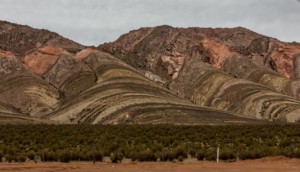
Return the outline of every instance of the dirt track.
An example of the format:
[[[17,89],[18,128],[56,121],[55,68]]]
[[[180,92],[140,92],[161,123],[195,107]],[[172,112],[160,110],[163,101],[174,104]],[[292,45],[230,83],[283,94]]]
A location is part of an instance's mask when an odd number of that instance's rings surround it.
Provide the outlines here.
[[[143,172],[148,172],[152,171],[159,172],[180,172],[184,171],[191,172],[197,172],[201,171],[208,172],[214,172],[218,171],[227,172],[300,172],[300,159],[292,159],[281,157],[274,157],[272,158],[265,158],[257,160],[249,160],[229,163],[223,162],[219,163],[202,161],[188,161],[181,163],[177,162],[177,163],[168,162],[164,163],[158,162],[150,162],[140,163],[130,162],[126,162],[119,164],[115,164],[103,162],[94,164],[86,162],[58,163],[0,163],[0,171],[3,172],[55,172],[59,171],[66,172],[107,172],[130,172],[134,171]]]

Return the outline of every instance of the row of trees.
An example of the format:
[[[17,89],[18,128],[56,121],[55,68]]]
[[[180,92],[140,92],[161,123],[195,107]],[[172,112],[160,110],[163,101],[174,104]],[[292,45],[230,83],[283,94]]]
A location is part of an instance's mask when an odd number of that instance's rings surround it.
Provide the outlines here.
[[[300,125],[247,125],[243,126],[239,125],[231,126],[186,126],[164,125],[57,125],[26,125],[22,126],[8,125],[2,125],[0,128],[0,160],[11,162],[22,162],[27,160],[38,161],[59,161],[63,162],[76,161],[92,161],[90,162],[102,161],[105,156],[110,157],[112,162],[120,162],[124,158],[129,158],[134,161],[172,161],[177,160],[182,161],[189,157],[194,157],[200,160],[216,160],[216,148],[220,147],[220,160],[254,159],[269,156],[274,156],[283,155],[283,156],[300,158]]]

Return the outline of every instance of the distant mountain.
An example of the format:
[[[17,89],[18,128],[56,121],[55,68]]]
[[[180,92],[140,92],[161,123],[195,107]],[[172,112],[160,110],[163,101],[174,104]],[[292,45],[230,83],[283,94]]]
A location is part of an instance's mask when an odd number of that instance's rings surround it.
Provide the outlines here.
[[[257,124],[269,121],[286,122],[299,122],[300,115],[299,111],[300,107],[298,92],[300,72],[298,68],[300,45],[296,43],[284,43],[272,38],[265,37],[243,28],[224,29],[182,28],[173,28],[169,26],[161,26],[153,28],[142,28],[121,36],[117,41],[101,45],[97,47],[89,47],[81,45],[52,32],[0,21],[0,123],[70,123],[77,124],[81,123],[102,124],[154,124],[161,123],[193,125],[246,124]]]

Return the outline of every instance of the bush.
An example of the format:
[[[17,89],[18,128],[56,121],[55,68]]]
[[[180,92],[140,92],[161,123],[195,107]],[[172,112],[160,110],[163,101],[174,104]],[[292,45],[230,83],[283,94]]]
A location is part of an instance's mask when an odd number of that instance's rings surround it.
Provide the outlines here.
[[[57,152],[59,153],[51,151],[50,151],[47,149],[43,149],[42,151],[38,152],[38,156],[39,156],[42,162],[57,161],[59,160],[60,162],[60,159],[62,155],[60,155],[64,152]],[[34,160],[35,156],[34,154],[29,156],[32,156],[29,159],[33,158]]]
[[[98,161],[103,161],[103,159],[104,155],[102,151],[97,150],[95,153],[95,160]]]
[[[300,158],[300,149],[296,149],[298,150],[295,150],[294,155],[295,158]]]
[[[196,158],[199,160],[204,160],[204,159],[206,156],[206,152],[203,150],[199,150],[196,154]]]
[[[175,150],[175,156],[178,160],[179,156],[181,156],[184,158],[187,158],[187,153],[185,147],[179,146],[181,147],[177,147]]]
[[[264,155],[262,151],[263,150],[257,149],[250,149],[248,150],[243,150],[238,153],[239,157],[241,160],[250,159],[257,159],[263,157],[264,157]]]
[[[184,158],[181,154],[178,158],[178,161],[182,162],[184,159]]]
[[[5,156],[7,162],[11,163],[11,162],[15,161],[16,163],[17,157],[15,155],[9,154]]]
[[[210,148],[212,149],[208,149],[208,151],[207,151],[205,156],[206,160],[213,161],[217,160],[216,159],[216,155],[217,153],[216,149]]]
[[[131,152],[129,155],[129,158],[132,160],[130,161],[135,161],[139,159],[139,155],[135,153]]]
[[[287,147],[283,149],[282,152],[282,153],[284,156],[292,158],[294,153],[295,152],[291,149]]]
[[[110,159],[112,163],[117,163],[122,161],[123,157],[124,156],[120,154],[116,154],[112,153],[111,152]]]
[[[138,160],[143,161],[157,161],[157,158],[154,153],[150,150],[144,150],[146,151],[142,151],[140,154],[140,159]]]
[[[148,150],[145,150],[139,153],[131,153],[131,155],[130,156],[132,161],[137,161],[135,160],[142,161],[157,161],[158,157],[156,154],[151,151],[152,150],[146,149]]]
[[[190,152],[189,152],[192,158],[196,157],[196,150],[195,149],[191,149]]]
[[[159,160],[162,161],[168,161],[168,151],[165,149],[164,149],[160,152],[159,153]]]
[[[66,150],[62,150],[64,151],[59,152],[59,158],[58,158],[60,162],[62,162],[66,163],[70,162],[72,158],[71,155],[70,151]]]
[[[223,148],[225,149],[220,149],[220,153],[219,158],[221,160],[228,160],[235,159],[235,155],[236,156],[233,150],[232,150],[228,148]]]
[[[251,150],[243,150],[245,151],[241,151],[240,154],[240,159],[244,160],[247,159],[255,159],[255,152]]]
[[[30,152],[25,155],[27,156],[29,160],[34,160],[35,156],[36,155],[32,152]]]
[[[42,162],[50,161],[48,159],[48,149],[44,149],[38,152],[38,156],[40,157]]]
[[[2,157],[3,159],[4,154],[1,150],[0,153],[0,162],[2,162]]]
[[[95,162],[96,161],[102,161],[104,156],[103,152],[98,150],[93,150],[95,151],[90,151],[86,153],[85,161],[86,160]]]
[[[27,157],[23,155],[19,155],[17,158],[17,162],[25,162],[27,158]]]
[[[174,161],[175,158],[176,160],[176,155],[173,151],[169,151],[168,153],[167,151],[166,158],[167,159],[170,161]]]

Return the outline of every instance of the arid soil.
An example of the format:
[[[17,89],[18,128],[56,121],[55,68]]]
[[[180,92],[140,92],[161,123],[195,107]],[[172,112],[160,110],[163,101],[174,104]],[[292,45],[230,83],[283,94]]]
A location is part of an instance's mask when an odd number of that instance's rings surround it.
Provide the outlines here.
[[[227,163],[229,162],[221,162],[219,163],[203,161],[188,160],[184,162],[175,162],[177,163],[167,162],[162,163],[160,162],[148,162],[138,163],[134,162],[126,161],[120,164],[115,164],[104,162],[94,164],[86,162],[60,163],[0,163],[0,171],[3,172],[55,172],[59,171],[68,172],[82,172],[80,171],[89,172],[111,172],[115,171],[122,172],[130,172],[134,171],[143,172],[148,172],[152,171],[159,172],[180,172],[184,171],[189,172],[197,172],[201,171],[210,172],[220,171],[225,172],[300,172],[300,159],[291,159],[283,157],[273,157],[271,158],[266,158],[255,160],[249,160]]]

